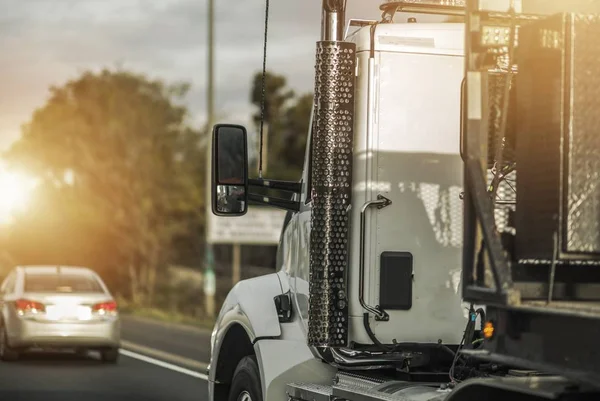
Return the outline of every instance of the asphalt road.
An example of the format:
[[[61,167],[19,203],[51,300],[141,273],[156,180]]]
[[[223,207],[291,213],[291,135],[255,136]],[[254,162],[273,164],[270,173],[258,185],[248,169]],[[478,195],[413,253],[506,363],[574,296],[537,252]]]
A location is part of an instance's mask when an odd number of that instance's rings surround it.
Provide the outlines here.
[[[210,352],[210,332],[179,326],[168,326],[141,319],[123,318],[122,336],[123,348],[117,365],[103,365],[94,353],[84,356],[78,356],[74,354],[46,354],[32,353],[21,356],[19,361],[7,363],[0,362],[0,399],[10,401],[16,400],[107,401],[125,400],[180,401],[188,400],[207,401],[206,365]]]
[[[125,343],[125,348],[127,348],[128,342],[175,355],[179,357],[184,357],[202,363],[208,363],[210,356],[210,331],[178,325],[159,324],[148,319],[136,318],[124,318],[122,321],[122,337]]]

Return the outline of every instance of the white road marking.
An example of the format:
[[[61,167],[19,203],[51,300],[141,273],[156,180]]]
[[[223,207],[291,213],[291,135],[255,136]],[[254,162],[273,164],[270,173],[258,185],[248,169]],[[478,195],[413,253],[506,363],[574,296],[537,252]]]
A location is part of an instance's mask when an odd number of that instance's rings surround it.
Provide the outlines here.
[[[204,363],[188,358],[162,351],[149,347],[127,341],[122,339],[121,342],[121,348],[143,355],[190,369],[197,371],[204,372],[207,370],[208,364]]]
[[[197,372],[175,365],[165,362],[130,351],[123,349],[119,349],[120,354],[152,364],[158,366],[174,371],[194,377],[207,381],[208,379],[208,375]]]

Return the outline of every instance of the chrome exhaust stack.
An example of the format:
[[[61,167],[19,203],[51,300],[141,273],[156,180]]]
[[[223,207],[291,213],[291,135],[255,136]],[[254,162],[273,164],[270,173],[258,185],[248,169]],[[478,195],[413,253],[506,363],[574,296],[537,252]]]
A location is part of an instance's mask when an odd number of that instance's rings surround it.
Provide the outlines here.
[[[355,44],[342,41],[345,21],[345,0],[323,0],[322,31],[322,41],[318,42],[316,52],[315,88],[312,147],[312,185],[311,192],[312,202],[310,260],[310,274],[309,279],[310,291],[308,333],[308,345],[320,347],[345,347],[348,342],[347,272],[349,257],[349,215],[351,200],[354,109],[354,94],[356,63]]]
[[[345,0],[323,0],[322,7],[322,24],[321,41],[342,41],[343,39],[345,20]]]

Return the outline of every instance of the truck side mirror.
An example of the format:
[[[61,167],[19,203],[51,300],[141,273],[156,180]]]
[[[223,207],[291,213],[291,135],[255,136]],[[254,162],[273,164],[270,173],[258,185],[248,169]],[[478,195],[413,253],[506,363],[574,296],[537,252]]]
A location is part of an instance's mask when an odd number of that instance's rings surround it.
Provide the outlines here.
[[[247,212],[248,202],[248,176],[247,130],[243,126],[227,124],[214,125],[212,141],[212,213],[219,216],[242,216]]]

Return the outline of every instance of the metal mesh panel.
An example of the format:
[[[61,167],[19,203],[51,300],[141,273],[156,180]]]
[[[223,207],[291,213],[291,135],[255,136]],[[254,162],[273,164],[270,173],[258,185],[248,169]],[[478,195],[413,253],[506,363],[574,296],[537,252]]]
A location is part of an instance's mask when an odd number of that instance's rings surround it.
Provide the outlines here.
[[[311,221],[310,270],[310,293],[308,339],[308,345],[339,347],[346,346],[348,339],[348,307],[346,285],[346,269],[348,261],[349,211],[351,199],[353,132],[355,69],[356,62],[355,45],[351,43],[339,42],[320,42],[317,44],[314,125],[312,148],[312,191],[313,205]]]
[[[571,112],[572,126],[568,141],[568,165],[567,192],[566,251],[577,252],[596,253],[600,252],[600,188],[599,184],[600,172],[600,76],[596,71],[600,57],[600,47],[597,42],[600,37],[600,18],[593,16],[571,15],[573,27],[572,31],[576,38],[573,42],[572,55],[571,71],[567,71],[572,87],[572,106]]]
[[[553,233],[559,233],[559,258],[584,258],[600,253],[600,187],[598,183],[600,168],[600,139],[598,135],[600,100],[600,76],[591,72],[600,57],[600,50],[595,42],[600,35],[599,17],[562,14],[523,27],[517,83],[519,137],[517,151],[517,163],[519,171],[517,212],[517,251],[519,259],[553,259]]]

